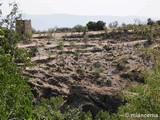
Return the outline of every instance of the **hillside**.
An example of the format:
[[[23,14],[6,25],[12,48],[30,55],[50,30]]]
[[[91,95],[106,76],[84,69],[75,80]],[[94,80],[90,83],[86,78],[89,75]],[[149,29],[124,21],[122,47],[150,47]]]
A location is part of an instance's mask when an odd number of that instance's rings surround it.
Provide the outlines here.
[[[102,109],[111,112],[117,111],[118,107],[124,104],[124,101],[116,94],[123,89],[129,84],[137,84],[143,82],[143,78],[139,77],[139,73],[144,70],[145,63],[141,61],[144,61],[136,54],[137,46],[143,45],[146,41],[145,39],[139,40],[135,39],[131,41],[125,40],[120,40],[120,38],[116,40],[112,39],[108,39],[102,40],[98,36],[101,34],[97,32],[89,32],[87,33],[89,37],[87,43],[83,42],[83,38],[81,33],[75,33],[71,35],[70,33],[65,34],[63,33],[55,33],[55,39],[48,40],[44,36],[34,35],[32,39],[31,43],[27,44],[20,43],[18,47],[34,50],[34,56],[30,59],[33,63],[33,67],[27,67],[25,71],[24,70],[24,75],[30,78],[29,84],[31,85],[33,94],[37,98],[42,98],[40,97],[49,98],[55,96],[62,96],[66,101],[64,107],[68,105],[76,107],[80,106],[86,111],[90,110],[94,116],[98,111]],[[131,35],[127,36],[131,39]],[[150,63],[146,66],[150,67]]]

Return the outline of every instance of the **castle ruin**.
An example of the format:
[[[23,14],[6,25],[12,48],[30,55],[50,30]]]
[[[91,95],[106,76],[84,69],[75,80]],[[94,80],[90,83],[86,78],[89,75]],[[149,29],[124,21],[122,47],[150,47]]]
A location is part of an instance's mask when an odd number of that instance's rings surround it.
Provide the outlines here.
[[[32,32],[31,20],[17,20],[16,23],[16,32],[21,36],[29,35],[33,33]]]

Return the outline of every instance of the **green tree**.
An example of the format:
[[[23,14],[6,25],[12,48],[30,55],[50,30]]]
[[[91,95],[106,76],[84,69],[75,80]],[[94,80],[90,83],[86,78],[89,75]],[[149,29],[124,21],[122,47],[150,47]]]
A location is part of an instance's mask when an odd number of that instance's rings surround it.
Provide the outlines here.
[[[17,15],[18,9],[18,5],[15,3],[11,3],[10,6],[12,9],[9,15],[7,15],[7,18],[2,21],[4,27],[0,27],[0,49],[1,53],[0,58],[0,119],[4,120],[11,119],[30,119],[32,116],[32,98],[33,96],[31,92],[31,89],[27,83],[27,79],[23,77],[22,76],[20,71],[15,63],[17,59],[21,54],[22,52],[24,56],[26,56],[23,51],[16,47],[16,46],[19,41],[19,36],[15,33],[14,29],[15,27],[15,23],[16,19],[18,19]]]
[[[157,21],[156,22],[160,27],[160,20],[159,20]]]
[[[64,103],[64,101],[62,97],[53,97],[49,99],[46,99],[42,98],[37,104],[34,108],[33,113],[33,118],[37,120],[44,120],[42,119],[49,120],[64,120],[64,116],[61,112],[60,109],[61,107]]]
[[[96,29],[97,31],[102,30],[104,30],[104,28],[106,24],[106,23],[102,21],[98,21],[96,24]]]
[[[96,29],[96,22],[90,21],[85,25],[87,26],[89,31],[95,31]]]
[[[75,32],[85,32],[86,31],[86,27],[81,25],[77,25],[72,28]]]
[[[15,63],[10,61],[11,57],[8,53],[8,55],[0,55],[0,115],[2,120],[11,119],[26,119],[31,118],[32,114],[32,100],[31,102],[33,95],[32,97],[31,89],[28,85],[27,83],[27,79],[21,76],[20,72],[17,68],[16,64]]]
[[[118,27],[118,21],[116,21],[111,23],[110,22],[109,27],[114,29]],[[123,25],[124,25],[124,24],[123,23]]]
[[[104,29],[104,27],[106,23],[102,21],[95,22],[91,21],[89,21],[86,25],[88,28],[88,30],[93,31],[105,30]]]
[[[150,18],[148,18],[147,21],[147,25],[151,25],[151,26],[156,23]]]

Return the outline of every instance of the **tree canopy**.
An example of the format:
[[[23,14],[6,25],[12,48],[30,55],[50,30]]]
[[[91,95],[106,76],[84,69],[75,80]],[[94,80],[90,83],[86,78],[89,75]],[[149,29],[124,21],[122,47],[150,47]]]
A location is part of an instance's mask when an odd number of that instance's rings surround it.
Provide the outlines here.
[[[105,30],[104,29],[104,28],[106,24],[106,23],[102,21],[92,22],[94,21],[89,21],[86,25],[88,28],[88,30],[93,31]]]

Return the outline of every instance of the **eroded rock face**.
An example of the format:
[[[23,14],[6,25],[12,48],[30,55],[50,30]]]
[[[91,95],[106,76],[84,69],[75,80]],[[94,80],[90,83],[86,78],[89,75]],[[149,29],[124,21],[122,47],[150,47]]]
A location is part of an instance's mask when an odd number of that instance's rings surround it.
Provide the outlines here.
[[[67,101],[64,105],[63,107],[65,108],[66,105],[74,106],[78,107],[82,107],[83,111],[88,112],[86,111],[90,111],[91,112],[93,116],[97,114],[102,109],[110,112],[111,113],[115,112],[117,111],[119,106],[123,105],[126,103],[117,95],[110,95],[107,93],[100,93],[88,90],[88,89],[83,86],[79,85],[74,85],[72,86],[71,86],[69,95],[68,96]]]

